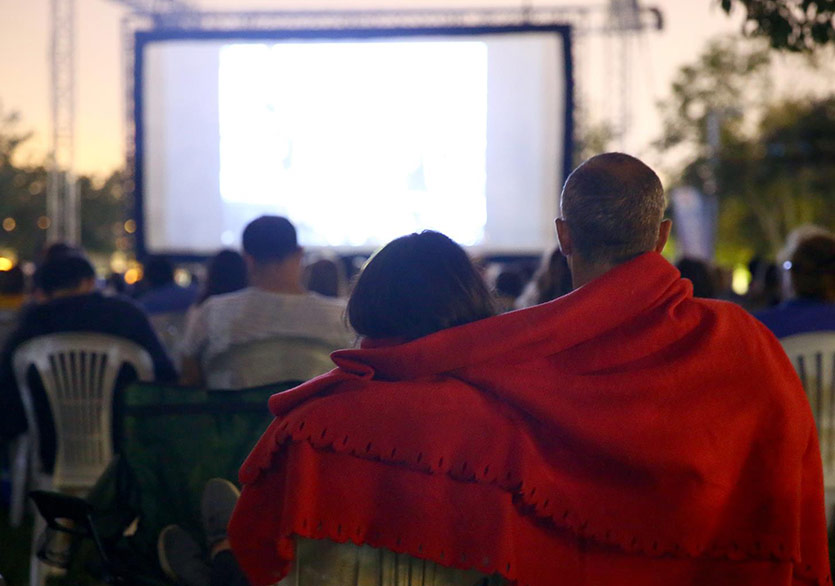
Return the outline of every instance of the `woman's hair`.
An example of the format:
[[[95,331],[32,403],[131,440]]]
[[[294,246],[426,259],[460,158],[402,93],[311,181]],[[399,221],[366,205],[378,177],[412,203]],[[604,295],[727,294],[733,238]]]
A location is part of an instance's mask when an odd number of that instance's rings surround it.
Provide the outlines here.
[[[445,235],[431,230],[396,238],[371,257],[361,273],[348,300],[347,313],[351,326],[361,336],[372,338],[398,338],[412,340],[440,330],[479,320],[495,314],[492,298],[480,275],[463,249]]]
[[[209,260],[205,282],[203,289],[197,300],[197,305],[202,304],[210,296],[233,292],[247,287],[248,281],[246,264],[241,254],[233,250],[226,249],[219,252]]]

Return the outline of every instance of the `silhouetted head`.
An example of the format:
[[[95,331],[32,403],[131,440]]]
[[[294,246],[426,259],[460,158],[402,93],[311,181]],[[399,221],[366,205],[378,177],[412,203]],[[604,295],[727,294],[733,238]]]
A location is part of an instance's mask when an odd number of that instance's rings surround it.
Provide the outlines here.
[[[150,256],[144,264],[143,277],[151,289],[153,289],[167,285],[174,281],[174,267],[170,260],[163,256]]]
[[[66,254],[47,260],[37,271],[35,277],[37,287],[49,298],[68,294],[85,293],[91,291],[95,288],[95,270],[89,261],[80,254]]]
[[[346,279],[344,275],[344,270],[337,259],[325,258],[321,258],[306,266],[304,270],[305,281],[305,285],[307,289],[325,296],[337,298],[341,295],[344,289],[344,283]]]
[[[246,287],[248,283],[246,264],[241,254],[233,250],[226,249],[219,252],[210,259],[208,263],[205,284],[197,302],[199,304],[212,296],[237,291]]]
[[[295,228],[288,219],[280,216],[265,215],[254,220],[245,227],[242,237],[243,250],[254,262],[260,264],[280,262],[295,254],[300,252]]]
[[[796,296],[831,302],[835,302],[835,235],[829,234],[818,234],[801,239],[790,258],[788,268],[790,272],[792,287]]]
[[[79,255],[83,256],[83,252],[78,248],[67,243],[58,241],[50,243],[44,246],[41,254],[43,263],[47,262],[52,259],[68,255]]]
[[[372,338],[395,338],[412,340],[440,330],[464,324],[494,315],[495,311],[490,293],[465,251],[457,244],[443,234],[431,230],[394,239],[371,258],[361,273],[348,301],[347,314],[352,327],[361,336]]]
[[[680,272],[682,277],[690,280],[693,286],[693,296],[701,298],[716,298],[716,288],[710,265],[703,260],[689,257],[684,257],[677,262],[676,266]]]
[[[560,200],[561,217],[557,222],[558,234],[563,252],[568,257],[579,257],[585,265],[611,267],[627,261],[645,252],[662,249],[669,234],[670,222],[664,219],[665,199],[662,184],[654,171],[638,159],[622,153],[605,153],[588,159],[571,173],[565,183]]]

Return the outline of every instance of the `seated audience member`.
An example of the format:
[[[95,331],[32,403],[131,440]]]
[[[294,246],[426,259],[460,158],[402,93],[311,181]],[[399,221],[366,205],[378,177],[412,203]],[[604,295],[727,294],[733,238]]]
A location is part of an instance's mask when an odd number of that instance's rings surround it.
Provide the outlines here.
[[[168,259],[162,256],[152,256],[145,262],[143,271],[144,291],[139,297],[138,301],[150,315],[162,313],[185,312],[194,302],[197,296],[196,289],[192,287],[183,287],[177,284],[174,279],[174,266]]]
[[[758,256],[749,261],[749,271],[751,275],[751,282],[745,300],[745,307],[751,312],[778,305],[782,298],[781,286],[777,266],[774,262],[768,261]]]
[[[208,262],[205,281],[196,300],[196,305],[199,306],[212,296],[235,292],[247,287],[248,281],[246,263],[242,255],[235,250],[225,249],[215,254]]]
[[[524,308],[550,301],[568,293],[572,290],[571,274],[565,257],[558,246],[545,257],[533,277],[515,303],[515,308]]]
[[[710,265],[704,261],[700,259],[688,257],[684,257],[677,262],[675,266],[679,271],[682,278],[689,280],[692,284],[694,297],[703,298],[716,298],[716,285],[712,274]]]
[[[494,287],[494,294],[497,313],[503,313],[514,309],[514,304],[516,300],[521,294],[525,285],[521,272],[511,267],[503,267],[496,277]]]
[[[831,233],[819,233],[804,238],[796,242],[796,247],[788,255],[788,259],[782,267],[789,273],[792,297],[775,307],[753,314],[779,338],[807,332],[822,331],[835,331],[835,236]]]
[[[363,338],[363,348],[394,346],[418,339],[438,331],[490,317],[495,313],[492,296],[464,250],[443,234],[427,231],[394,239],[371,258],[359,277],[349,299],[347,310],[351,326]],[[390,586],[401,583],[391,579],[376,580],[398,568],[402,572],[425,575],[427,585],[467,585],[500,583],[497,576],[490,579],[476,569],[468,570],[449,568],[406,555],[367,546],[300,538],[296,544],[296,566],[292,579],[285,583],[311,586],[333,584],[376,584]],[[161,551],[166,548],[173,552],[195,551],[196,544],[186,545],[190,538],[173,529],[161,538]],[[181,554],[169,556],[169,566],[180,568],[183,575],[188,573],[187,556]],[[443,387],[439,387],[437,409],[443,409]],[[335,541],[345,541],[334,535]]]
[[[297,243],[295,229],[287,219],[279,216],[263,216],[248,224],[242,236],[244,253],[250,276],[250,286],[239,291],[211,297],[197,309],[187,328],[183,343],[183,384],[194,385],[207,384],[215,388],[239,388],[287,380],[305,380],[328,370],[332,366],[328,356],[334,349],[349,347],[354,339],[343,321],[344,301],[328,298],[306,291],[301,284],[302,250]],[[269,373],[263,363],[257,368],[236,364],[226,367],[222,358],[236,351],[270,340],[277,343],[276,355],[270,357]],[[212,377],[207,379],[210,364]]]
[[[162,381],[176,381],[176,372],[153,330],[144,311],[129,299],[117,296],[105,296],[96,290],[95,272],[89,261],[78,253],[57,256],[45,262],[37,273],[37,285],[45,297],[44,303],[29,307],[23,315],[17,328],[9,337],[0,356],[0,433],[5,441],[25,431],[27,425],[13,369],[13,356],[16,349],[25,342],[37,336],[62,332],[90,332],[114,335],[134,342],[148,351],[153,361],[155,378]],[[34,408],[39,421],[43,464],[48,470],[53,465],[55,453],[55,434],[45,394],[41,385],[37,384],[32,387]],[[127,370],[119,376],[120,383],[126,383],[134,377]]]
[[[253,585],[271,584],[289,573],[307,538],[364,544],[446,566],[500,575],[512,583],[532,585],[781,585],[830,583],[821,462],[815,426],[801,383],[775,337],[742,308],[726,302],[696,298],[676,269],[660,255],[670,232],[661,182],[650,168],[629,155],[609,153],[590,158],[567,177],[556,231],[572,272],[574,292],[551,302],[435,332],[398,344],[382,340],[332,354],[338,368],[293,390],[274,395],[268,404],[276,417],[241,468],[242,492],[228,529],[233,551]],[[399,337],[397,326],[416,321],[415,307],[404,301],[374,338]],[[414,286],[421,282],[417,266],[409,264],[390,286],[414,272]],[[364,333],[351,303],[348,317]],[[377,286],[374,295],[383,300],[389,289]]]
[[[305,286],[308,290],[319,294],[328,297],[338,298],[344,295],[346,287],[346,279],[344,269],[339,259],[324,258],[320,258],[304,267],[304,280]]]

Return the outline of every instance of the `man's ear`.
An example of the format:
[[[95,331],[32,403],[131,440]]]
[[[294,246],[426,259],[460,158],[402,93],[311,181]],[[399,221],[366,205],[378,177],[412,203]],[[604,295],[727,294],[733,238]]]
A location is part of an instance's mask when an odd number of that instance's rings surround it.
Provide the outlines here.
[[[653,251],[660,253],[662,252],[669,238],[671,232],[672,222],[670,219],[666,219],[661,222],[659,229],[657,240]]]
[[[567,257],[573,255],[573,245],[570,234],[569,228],[564,219],[558,217],[555,221],[558,241],[563,255]]]

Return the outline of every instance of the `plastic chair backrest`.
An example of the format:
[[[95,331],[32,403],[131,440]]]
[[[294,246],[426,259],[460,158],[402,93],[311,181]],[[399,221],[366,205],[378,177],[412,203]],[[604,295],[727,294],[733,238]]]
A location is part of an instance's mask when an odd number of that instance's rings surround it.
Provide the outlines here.
[[[147,351],[129,340],[98,333],[73,333],[52,334],[36,337],[22,344],[13,354],[14,370],[25,408],[29,427],[34,439],[32,453],[37,460],[37,424],[28,383],[27,371],[33,365],[42,382],[54,420],[57,442],[56,460],[51,484],[57,488],[71,489],[92,487],[113,456],[112,433],[112,399],[117,376],[123,364],[132,365],[141,381],[153,378],[153,363]]]
[[[835,330],[797,334],[779,340],[795,368],[807,394],[817,427],[825,477],[827,486],[835,485]]]
[[[308,380],[331,370],[335,367],[329,356],[334,349],[333,345],[319,339],[295,337],[276,337],[235,345],[203,365],[206,381],[206,386],[210,389],[246,389],[288,380]]]

